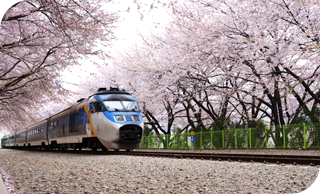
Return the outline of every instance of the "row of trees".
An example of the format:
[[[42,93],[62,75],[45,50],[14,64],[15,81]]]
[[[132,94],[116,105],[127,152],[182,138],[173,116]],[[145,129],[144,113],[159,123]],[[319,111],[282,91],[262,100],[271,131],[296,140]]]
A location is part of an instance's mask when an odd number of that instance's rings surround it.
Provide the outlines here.
[[[100,67],[101,76],[89,76],[79,88],[79,93],[86,97],[102,85],[124,88],[135,95],[143,110],[147,125],[157,134],[170,134],[174,130],[181,133],[191,127],[199,131],[228,129],[237,127],[260,127],[266,123],[279,126],[301,122],[319,122],[320,85],[319,80],[319,19],[320,9],[317,1],[256,0],[222,1],[218,0],[206,1],[197,0],[191,1],[186,0],[165,5],[172,19],[161,33],[142,37],[142,43],[134,46],[125,53],[114,58],[114,66]],[[113,23],[117,21],[117,16],[101,9],[104,1],[77,0],[62,1],[50,0],[27,0],[14,5],[6,14],[1,22],[0,37],[0,98],[1,124],[11,125],[19,120],[26,121],[28,116],[34,117],[34,113],[42,113],[35,105],[44,102],[57,100],[66,93],[61,86],[59,76],[61,71],[92,55],[98,55],[103,59],[107,55],[97,49],[97,45],[107,45],[114,37],[112,33]],[[280,129],[276,135],[280,136]]]
[[[320,55],[320,32],[320,8],[318,1],[260,0],[223,1],[217,0],[208,1],[196,0],[179,2],[170,4],[172,19],[163,33],[143,38],[143,44],[134,46],[115,61],[116,69],[113,78],[118,78],[117,84],[133,93],[137,97],[144,112],[146,123],[158,134],[163,133],[168,135],[172,132],[174,124],[180,127],[182,132],[191,127],[197,130],[219,130],[240,127],[255,127],[262,122],[278,126],[302,122],[319,122],[320,92],[320,67],[319,63]],[[281,126],[276,132],[276,139],[281,136]],[[163,130],[163,125],[167,130]]]
[[[65,70],[79,64],[89,56],[97,56],[101,59],[107,57],[106,52],[99,50],[99,48],[105,48],[109,46],[110,40],[115,38],[112,32],[115,23],[119,17],[114,13],[110,13],[102,7],[111,1],[95,0],[25,0],[15,4],[7,11],[2,19],[0,29],[0,126],[4,129],[18,128],[34,121],[39,118],[49,116],[47,113],[52,111],[53,105],[62,101],[61,99],[69,99],[65,97],[70,95],[70,91],[65,90],[61,85],[62,81],[60,77],[61,73]],[[67,106],[69,103],[64,101],[63,106]],[[50,100],[51,104],[47,104]]]

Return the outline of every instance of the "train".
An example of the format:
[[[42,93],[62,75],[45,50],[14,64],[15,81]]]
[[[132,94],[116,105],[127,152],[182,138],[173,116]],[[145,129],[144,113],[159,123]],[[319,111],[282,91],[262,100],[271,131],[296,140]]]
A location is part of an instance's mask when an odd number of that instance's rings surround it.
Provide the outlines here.
[[[51,149],[65,150],[70,148],[76,150],[80,150],[84,148],[88,148],[94,151],[101,148],[103,152],[108,150],[118,151],[121,149],[128,151],[141,148],[141,144],[144,126],[142,114],[137,101],[131,94],[124,90],[110,87],[109,91],[105,88],[99,88],[97,92],[87,98],[81,98],[76,103],[65,109],[49,117],[39,121],[17,132],[6,136],[1,139],[1,144],[3,148],[38,149],[53,150]]]

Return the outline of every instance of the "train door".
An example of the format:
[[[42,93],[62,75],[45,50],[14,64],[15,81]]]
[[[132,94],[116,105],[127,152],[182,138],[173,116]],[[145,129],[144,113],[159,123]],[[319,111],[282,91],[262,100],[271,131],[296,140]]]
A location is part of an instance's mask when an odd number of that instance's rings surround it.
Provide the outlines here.
[[[101,121],[105,116],[103,112],[107,110],[105,106],[104,106],[102,102],[92,102],[88,105],[90,105],[90,109],[92,124],[95,131],[94,133],[98,133],[101,129],[99,124]],[[94,131],[91,131],[91,135],[94,135],[93,132]]]
[[[47,120],[47,124],[46,135],[45,136],[47,141],[47,145],[51,145],[49,143],[49,137],[50,123],[50,119],[52,118],[48,118]]]
[[[75,111],[71,113],[69,117],[69,133],[78,132],[78,127],[77,122],[78,124],[77,119],[78,121],[77,115],[77,111]]]

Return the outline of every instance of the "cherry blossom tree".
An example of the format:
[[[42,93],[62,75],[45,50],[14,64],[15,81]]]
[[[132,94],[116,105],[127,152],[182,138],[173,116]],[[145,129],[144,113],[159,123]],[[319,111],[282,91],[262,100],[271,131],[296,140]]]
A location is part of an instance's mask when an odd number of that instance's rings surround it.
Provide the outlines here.
[[[133,45],[131,49],[114,58],[114,64],[111,74],[109,68],[105,70],[104,78],[94,78],[100,82],[126,89],[137,98],[143,110],[146,124],[150,125],[156,134],[170,134],[178,124],[184,131],[191,127],[201,130],[214,130],[229,129],[236,126],[255,127],[262,121],[277,126],[275,133],[270,129],[270,133],[277,146],[281,146],[281,142],[275,141],[282,136],[282,126],[295,123],[301,115],[306,115],[313,122],[319,122],[319,116],[315,113],[319,108],[319,41],[318,37],[319,29],[319,7],[316,1],[292,1],[278,0],[274,1],[266,0],[259,1],[249,0],[236,1],[232,0],[222,1],[215,0],[209,1],[179,1],[170,5],[172,19],[161,34],[155,34],[151,36],[142,36],[141,44]],[[164,126],[168,131],[163,130]]]
[[[312,1],[308,2],[303,1],[293,2],[264,0],[266,1],[223,1],[198,1],[178,3],[172,5],[174,19],[169,25],[165,34],[154,36],[149,39],[144,38],[145,46],[134,48],[131,53],[123,57],[122,64],[126,64],[125,72],[135,72],[128,78],[130,83],[138,83],[133,89],[152,100],[151,105],[156,105],[153,99],[164,99],[164,95],[170,95],[172,99],[184,99],[179,101],[184,106],[186,115],[190,115],[189,111],[195,106],[205,113],[200,120],[205,120],[209,117],[212,122],[217,118],[227,116],[231,118],[249,122],[257,119],[268,118],[271,124],[278,125],[290,124],[301,110],[308,112],[318,106],[319,88],[319,74],[317,36],[319,25],[317,19],[319,6]],[[155,106],[160,114],[160,109],[165,110],[165,107]],[[194,116],[200,126],[199,116]],[[189,119],[190,126],[195,121]]]
[[[212,27],[212,29],[219,32],[221,36],[220,40],[225,40],[223,43],[229,52],[220,52],[218,53],[230,62],[225,63],[225,67],[230,68],[235,61],[238,67],[230,69],[225,73],[227,80],[233,80],[232,84],[224,88],[229,88],[229,96],[232,96],[232,92],[236,89],[237,96],[232,97],[238,99],[248,118],[248,111],[246,105],[252,106],[252,118],[256,118],[256,113],[261,112],[269,118],[272,124],[277,125],[281,125],[290,124],[299,113],[302,107],[304,112],[311,113],[310,109],[314,110],[318,106],[319,86],[319,71],[317,47],[318,21],[315,19],[318,17],[319,9],[318,5],[313,2],[309,2],[301,1],[297,2],[275,1],[247,1],[241,4],[237,1],[226,1],[221,4],[218,0],[211,2],[201,2],[196,9],[202,6],[212,9],[211,15],[215,16],[215,23]],[[196,21],[199,15],[194,13],[206,13],[206,11],[196,12],[190,9],[183,9],[176,7],[180,16]],[[243,101],[241,95],[252,95],[251,101]],[[314,122],[319,122],[320,119],[308,114]],[[275,139],[280,137],[280,130],[277,130]],[[256,107],[255,100],[259,101]],[[240,80],[243,85],[239,85]],[[191,28],[185,28],[186,31]]]
[[[111,1],[71,0],[26,0],[13,5],[6,13],[1,21],[0,36],[0,114],[1,125],[9,125],[13,122],[25,121],[30,116],[32,117],[41,104],[50,100],[57,101],[68,92],[61,87],[60,72],[70,66],[79,64],[88,57],[93,55],[105,59],[108,55],[101,48],[105,48],[109,46],[109,41],[115,38],[112,32],[114,22],[116,22],[118,18],[115,13],[109,13],[102,7]]]

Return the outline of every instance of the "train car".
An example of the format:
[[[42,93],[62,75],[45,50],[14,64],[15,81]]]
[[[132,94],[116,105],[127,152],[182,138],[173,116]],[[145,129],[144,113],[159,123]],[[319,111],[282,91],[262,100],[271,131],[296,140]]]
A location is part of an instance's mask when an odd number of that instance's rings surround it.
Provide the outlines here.
[[[7,148],[26,148],[31,149],[35,148],[52,149],[63,149],[72,148],[81,150],[83,148],[90,148],[93,150],[102,149],[105,151],[111,149],[115,150],[124,149],[128,151],[141,147],[141,143],[143,131],[143,123],[141,111],[135,98],[126,91],[111,87],[109,91],[104,88],[100,88],[97,93],[86,98],[78,100],[77,103],[64,110],[34,124],[14,134],[7,136],[2,139],[2,147]]]

